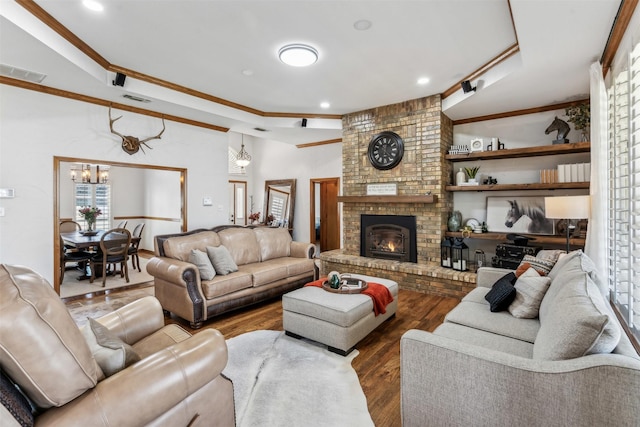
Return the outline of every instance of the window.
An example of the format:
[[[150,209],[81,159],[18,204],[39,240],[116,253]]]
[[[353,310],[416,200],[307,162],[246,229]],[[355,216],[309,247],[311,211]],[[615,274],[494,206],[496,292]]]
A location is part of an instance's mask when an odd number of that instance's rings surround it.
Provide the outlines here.
[[[75,183],[75,209],[76,221],[82,225],[83,229],[87,228],[86,222],[82,216],[78,211],[83,207],[89,206],[93,207],[97,207],[102,211],[101,215],[97,217],[96,224],[96,228],[106,230],[110,229],[110,220],[111,216],[110,209],[111,204],[110,191],[110,184],[97,184]]]
[[[609,262],[609,283],[612,302],[620,311],[633,334],[640,340],[640,43],[636,43],[629,55],[625,69],[615,71],[608,95],[609,108],[608,121],[608,170],[609,191],[608,204]]]

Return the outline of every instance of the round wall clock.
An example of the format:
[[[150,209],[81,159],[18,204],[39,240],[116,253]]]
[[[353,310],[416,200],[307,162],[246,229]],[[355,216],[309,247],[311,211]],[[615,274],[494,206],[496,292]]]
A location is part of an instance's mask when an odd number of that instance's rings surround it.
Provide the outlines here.
[[[395,133],[390,131],[384,131],[374,136],[369,143],[368,152],[368,157],[372,165],[379,170],[386,170],[391,169],[398,165],[402,159],[404,151],[404,143],[401,137]]]
[[[470,151],[472,152],[476,152],[483,151],[483,140],[478,138],[474,139],[472,139],[470,143]]]

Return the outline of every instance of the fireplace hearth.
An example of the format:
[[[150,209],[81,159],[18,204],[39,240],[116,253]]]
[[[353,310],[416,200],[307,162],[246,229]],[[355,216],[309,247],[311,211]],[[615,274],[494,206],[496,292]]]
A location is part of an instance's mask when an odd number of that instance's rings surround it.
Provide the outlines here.
[[[417,263],[416,238],[416,220],[415,216],[392,215],[361,215],[361,235],[360,256]]]

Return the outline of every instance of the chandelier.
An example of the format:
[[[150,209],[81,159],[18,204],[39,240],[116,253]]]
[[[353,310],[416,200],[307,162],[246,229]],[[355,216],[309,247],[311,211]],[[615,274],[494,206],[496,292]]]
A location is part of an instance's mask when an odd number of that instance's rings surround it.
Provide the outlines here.
[[[236,163],[239,167],[243,168],[249,165],[251,161],[251,157],[245,149],[244,142],[244,135],[242,135],[242,138],[241,149],[236,158]]]
[[[96,165],[95,181],[92,181],[93,176],[92,174],[91,165],[87,164],[88,165],[81,165],[81,170],[71,169],[70,176],[72,181],[76,182],[79,171],[80,178],[79,182],[83,183],[92,184],[103,184],[109,182],[109,171],[107,170],[100,171],[100,165]]]

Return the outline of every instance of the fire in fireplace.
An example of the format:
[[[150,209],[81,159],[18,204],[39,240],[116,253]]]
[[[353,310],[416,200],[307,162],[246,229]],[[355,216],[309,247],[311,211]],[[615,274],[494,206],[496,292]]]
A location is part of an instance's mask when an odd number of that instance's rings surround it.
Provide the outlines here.
[[[417,262],[416,239],[416,216],[390,215],[361,215],[361,233],[360,254],[361,256],[394,260],[405,262]]]

